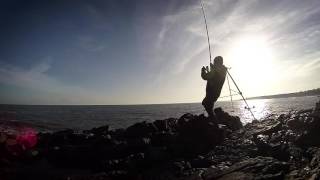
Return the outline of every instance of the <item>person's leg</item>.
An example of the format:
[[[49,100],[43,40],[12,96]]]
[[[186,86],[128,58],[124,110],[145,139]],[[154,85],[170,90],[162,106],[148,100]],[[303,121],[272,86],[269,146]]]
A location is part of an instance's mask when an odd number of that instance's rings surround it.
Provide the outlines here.
[[[213,109],[214,102],[211,100],[210,99],[212,98],[208,98],[207,96],[203,99],[202,104],[203,105],[205,109],[208,114],[208,116],[214,120],[216,119],[214,114]]]
[[[217,119],[216,113],[215,115],[213,108],[214,110],[214,106],[218,98],[214,98],[212,101],[212,108],[211,108],[213,116],[212,114],[213,119],[212,117],[212,119],[217,122],[218,122],[218,117]]]

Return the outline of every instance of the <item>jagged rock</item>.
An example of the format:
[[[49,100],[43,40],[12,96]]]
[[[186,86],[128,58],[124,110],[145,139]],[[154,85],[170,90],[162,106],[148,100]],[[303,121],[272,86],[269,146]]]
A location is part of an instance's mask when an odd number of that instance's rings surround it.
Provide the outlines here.
[[[151,138],[151,142],[152,146],[170,146],[176,142],[176,134],[171,132],[158,132],[154,134]]]
[[[129,139],[128,142],[128,152],[135,153],[144,152],[150,145],[150,138],[138,138],[134,139]]]
[[[174,162],[173,162],[170,164],[170,168],[174,169],[173,170],[173,171],[177,171],[180,172],[187,169],[190,169],[191,167],[190,163],[185,161],[176,161]]]
[[[207,118],[202,115],[195,117],[188,116],[184,115],[179,120],[179,133],[177,138],[177,142],[180,146],[178,151],[188,154],[188,153],[195,154],[210,150],[211,149],[218,144],[222,142],[224,138],[224,134],[223,130],[218,127],[214,122]]]
[[[95,135],[107,135],[109,132],[109,125],[104,125],[106,126],[103,126],[91,129],[91,130],[84,131],[84,133],[88,133],[87,134],[91,133]]]
[[[194,119],[194,115],[190,113],[185,113],[187,114],[182,115],[178,120],[177,122],[178,126],[183,126],[189,122],[190,121]]]
[[[295,142],[297,145],[305,147],[315,146],[319,146],[320,144],[320,138],[319,140],[320,134],[320,130],[311,129],[309,130],[305,130],[302,134],[297,136]]]
[[[177,125],[177,121],[179,121],[175,118],[169,118],[167,119],[161,120],[157,120],[153,122],[153,123],[158,130],[159,131],[161,132],[162,131],[166,132],[175,131]]]
[[[167,120],[157,120],[153,122],[153,123],[158,130],[161,131],[168,131],[169,130],[169,126]]]
[[[147,151],[146,150],[145,155],[146,161],[147,161],[151,164],[155,162],[159,162],[168,160],[170,156],[168,152],[166,147],[149,147]]]
[[[130,138],[135,138],[150,137],[152,133],[154,133],[158,131],[158,130],[154,124],[152,123],[148,123],[144,121],[144,122],[137,123],[127,128],[125,132],[125,137]]]
[[[286,172],[288,172],[289,168],[289,164],[285,162],[282,162],[270,157],[259,157],[258,155],[258,157],[245,160],[235,164],[229,168],[225,170],[221,171],[216,169],[208,169],[208,170],[204,175],[204,180],[225,179],[279,179],[283,179],[284,176]]]
[[[51,136],[50,135],[48,140],[49,146],[69,145],[72,144],[72,145],[83,144],[86,138],[86,135],[81,133],[76,133],[74,130],[70,129],[66,129],[68,130],[59,131],[55,133],[54,132]]]
[[[288,121],[287,121],[286,125],[291,129],[297,131],[295,130],[299,130],[303,128],[304,124],[303,120],[302,120],[299,118],[294,118],[296,119],[291,119]]]
[[[248,124],[245,126],[247,131],[251,132],[250,133],[250,135],[256,136],[260,134],[267,135],[271,135],[271,134],[276,132],[282,129],[282,123],[279,121],[272,119],[266,119],[258,123],[254,123]]]
[[[207,158],[201,157],[203,156],[198,156],[198,157],[190,161],[191,166],[194,168],[207,168],[214,164],[213,160]]]
[[[81,174],[79,175],[75,175],[69,176],[65,178],[61,178],[61,180],[112,180],[112,178],[108,177],[108,175],[107,174],[103,172],[104,173],[100,173],[89,175],[85,175]]]
[[[223,124],[227,126],[229,129],[234,130],[238,130],[242,128],[243,128],[243,126],[241,122],[239,117],[237,116],[231,116],[226,112],[223,111],[222,108],[216,108],[214,111],[217,117],[218,121],[219,124]]]

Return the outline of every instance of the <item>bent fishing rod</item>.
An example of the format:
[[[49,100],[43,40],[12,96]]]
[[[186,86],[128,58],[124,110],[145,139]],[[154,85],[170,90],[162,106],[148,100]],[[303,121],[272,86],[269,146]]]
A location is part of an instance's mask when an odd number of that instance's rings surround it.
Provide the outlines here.
[[[201,7],[204,20],[207,37],[208,47],[209,52],[210,64],[212,63],[212,57],[211,53],[212,55],[211,51],[210,38],[208,29],[206,16],[205,13],[204,6],[202,0],[199,0],[200,2]]]

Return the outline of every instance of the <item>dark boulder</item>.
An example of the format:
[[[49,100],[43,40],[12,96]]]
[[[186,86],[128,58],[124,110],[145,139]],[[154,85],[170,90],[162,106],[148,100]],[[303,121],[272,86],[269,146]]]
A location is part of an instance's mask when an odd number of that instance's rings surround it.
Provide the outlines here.
[[[87,145],[76,145],[78,146],[70,145],[65,145],[61,146],[56,146],[50,147],[49,151],[48,152],[47,159],[52,163],[58,167],[71,167],[84,168],[95,167],[96,162],[100,159],[98,158],[100,158],[98,154],[93,153],[91,146]]]
[[[303,120],[297,117],[298,118],[291,119],[287,121],[286,125],[291,129],[296,131],[299,130],[300,130],[305,127],[303,126],[305,125]]]
[[[154,126],[160,131],[169,131],[169,126],[167,120],[157,120],[153,122]]]
[[[190,163],[193,169],[194,168],[207,168],[214,164],[214,161],[211,159],[206,158],[202,156],[198,156],[197,158],[191,160]]]
[[[158,131],[157,127],[152,123],[148,123],[144,121],[144,122],[137,123],[133,125],[128,127],[124,133],[126,138],[136,138],[149,137],[154,133]]]
[[[295,144],[296,144],[301,147],[320,146],[320,130],[305,130],[304,132],[296,137]]]
[[[178,119],[177,124],[178,122],[178,126],[183,126],[187,124],[187,123],[195,118],[193,114],[189,113],[187,113],[183,115]]]
[[[150,138],[136,138],[134,139],[128,139],[128,152],[132,153],[136,153],[143,152],[151,145],[151,141]]]
[[[223,111],[222,108],[218,108],[214,109],[214,111],[215,113],[219,124],[223,124],[227,126],[229,129],[234,130],[238,130],[243,128],[243,126],[241,122],[239,117],[237,116],[232,116],[228,114],[229,113]]]
[[[311,114],[305,118],[306,123],[304,123],[303,130],[303,132],[296,137],[296,139],[295,143],[300,146],[306,146],[304,147],[315,146],[320,146],[320,106],[320,102],[318,102],[315,108]]]
[[[166,132],[160,131],[162,132],[158,132],[154,134],[153,135],[151,138],[151,142],[152,146],[158,147],[161,146],[170,146],[176,142],[176,134],[171,132]]]
[[[156,127],[158,131],[163,131],[167,132],[172,131],[170,132],[175,131],[177,125],[177,121],[179,121],[175,118],[170,118],[162,120],[157,120],[153,122],[154,126]]]
[[[145,155],[146,163],[151,165],[156,162],[160,162],[167,161],[170,157],[170,151],[169,153],[167,147],[155,147],[151,146],[145,151]]]
[[[109,125],[105,125],[105,126],[98,127],[96,128],[92,128],[94,129],[84,131],[84,133],[88,133],[87,134],[91,133],[95,135],[101,135],[99,136],[103,135],[107,135],[109,132]]]
[[[224,131],[218,127],[218,125],[209,118],[207,118],[202,115],[193,117],[188,115],[187,118],[182,116],[179,120],[179,133],[177,138],[177,142],[181,151],[185,153],[199,153],[207,151],[211,149],[215,146],[223,141],[224,137]]]

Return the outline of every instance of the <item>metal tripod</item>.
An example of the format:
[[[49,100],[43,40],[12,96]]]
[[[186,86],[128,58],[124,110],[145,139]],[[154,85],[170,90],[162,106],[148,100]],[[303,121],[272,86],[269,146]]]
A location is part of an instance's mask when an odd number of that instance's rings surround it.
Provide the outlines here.
[[[230,76],[230,78],[234,84],[237,89],[238,90],[233,92],[235,92],[237,93],[236,96],[237,94],[241,95],[242,98],[248,108],[247,108],[251,114],[255,121],[256,119],[247,102],[244,96],[243,95],[243,94],[234,80],[229,71],[228,69],[227,72],[227,79],[229,91],[232,105],[232,109],[233,107],[233,103],[232,96],[233,96],[231,92],[232,91],[234,91],[230,88],[229,78]]]

